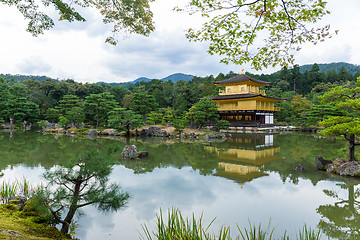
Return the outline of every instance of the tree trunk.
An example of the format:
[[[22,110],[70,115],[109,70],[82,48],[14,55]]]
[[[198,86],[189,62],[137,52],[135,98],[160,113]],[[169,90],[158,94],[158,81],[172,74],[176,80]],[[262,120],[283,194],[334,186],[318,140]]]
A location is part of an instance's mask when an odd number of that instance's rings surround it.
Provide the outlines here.
[[[355,161],[355,135],[353,134],[351,134],[348,139],[349,141],[349,161]]]
[[[127,130],[126,135],[128,137],[130,137],[130,125],[127,124],[126,126]]]
[[[350,184],[347,186],[349,186],[349,190],[348,193],[349,191],[348,198],[349,208],[351,211],[352,212],[356,212],[355,207],[355,201],[356,197],[355,196],[354,185]]]
[[[68,233],[71,222],[76,212],[78,207],[77,205],[80,192],[81,183],[79,176],[75,184],[74,193],[71,205],[62,225],[61,232],[66,233]]]
[[[146,113],[143,113],[143,121],[146,126]]]
[[[99,113],[100,113],[99,109],[99,105],[98,103],[96,112],[97,114],[97,125],[96,127],[98,130],[99,126]]]

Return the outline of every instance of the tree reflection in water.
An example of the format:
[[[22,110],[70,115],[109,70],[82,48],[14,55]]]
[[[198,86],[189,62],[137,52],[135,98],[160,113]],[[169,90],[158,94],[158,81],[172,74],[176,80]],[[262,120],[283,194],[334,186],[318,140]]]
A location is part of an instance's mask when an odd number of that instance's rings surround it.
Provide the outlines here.
[[[359,239],[360,235],[360,203],[359,199],[360,195],[360,189],[355,186],[360,184],[358,180],[354,179],[345,179],[343,183],[338,183],[337,186],[342,190],[347,191],[347,197],[345,198],[336,191],[332,190],[323,190],[326,195],[333,198],[337,199],[334,205],[326,204],[328,205],[322,205],[317,208],[317,212],[321,215],[322,219],[320,224],[323,231],[325,232],[327,236],[337,239],[345,240],[352,239]]]

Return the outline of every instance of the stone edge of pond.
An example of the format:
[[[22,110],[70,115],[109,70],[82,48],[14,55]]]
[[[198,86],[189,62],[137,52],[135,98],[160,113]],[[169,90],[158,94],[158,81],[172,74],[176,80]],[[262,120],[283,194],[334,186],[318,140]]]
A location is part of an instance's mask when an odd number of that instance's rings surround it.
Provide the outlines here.
[[[169,133],[165,130],[157,126],[149,126],[151,127],[141,129],[141,131],[137,130],[131,131],[131,137],[159,137],[173,139],[226,139],[232,137],[231,133],[219,132],[212,131],[208,130],[198,130],[190,131],[193,129],[187,129],[187,131],[179,134],[175,134],[172,132]],[[55,129],[46,129],[41,132],[48,133],[58,134],[73,135],[100,136],[111,136],[126,137],[126,132],[118,132],[114,129],[106,129],[102,130],[96,129],[90,129],[83,131],[80,129],[70,129],[59,128]]]
[[[339,175],[345,177],[351,177],[360,178],[360,162],[358,161],[347,161],[343,159],[339,158],[337,158],[333,161],[327,160],[322,157],[320,155],[315,158],[315,162],[318,170],[326,171],[327,172],[333,174]]]

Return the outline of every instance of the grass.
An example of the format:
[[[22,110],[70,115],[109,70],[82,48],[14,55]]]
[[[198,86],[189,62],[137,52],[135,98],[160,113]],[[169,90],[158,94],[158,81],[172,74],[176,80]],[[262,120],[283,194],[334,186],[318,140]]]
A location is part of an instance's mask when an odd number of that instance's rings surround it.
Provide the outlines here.
[[[13,196],[18,196],[20,195],[28,197],[31,193],[35,191],[35,187],[34,189],[24,177],[22,181],[20,181],[16,180],[12,182],[8,181],[9,182],[3,182],[0,186],[0,202],[3,203],[7,203],[8,199]]]
[[[17,239],[36,240],[64,239],[70,239],[69,235],[64,235],[53,226],[49,226],[45,224],[34,222],[35,216],[25,216],[22,211],[20,211],[16,208],[12,209],[10,205],[0,204],[0,239]]]
[[[271,227],[271,220],[266,229],[260,223],[258,226],[254,225],[249,221],[249,226],[247,227],[241,228],[237,226],[238,233],[235,237],[230,234],[230,227],[221,227],[217,234],[209,233],[209,228],[215,220],[214,218],[210,223],[211,224],[203,225],[203,214],[197,221],[194,215],[193,215],[191,220],[182,216],[181,212],[177,209],[172,209],[168,211],[167,221],[164,219],[162,211],[160,209],[160,215],[157,216],[157,227],[154,232],[150,232],[149,228],[145,225],[143,225],[143,229],[145,237],[141,236],[140,238],[144,240],[219,240],[288,240],[293,239],[286,232],[279,238],[274,237],[274,233],[277,227]],[[304,225],[296,237],[296,240],[320,240],[322,234],[320,229],[313,229]]]

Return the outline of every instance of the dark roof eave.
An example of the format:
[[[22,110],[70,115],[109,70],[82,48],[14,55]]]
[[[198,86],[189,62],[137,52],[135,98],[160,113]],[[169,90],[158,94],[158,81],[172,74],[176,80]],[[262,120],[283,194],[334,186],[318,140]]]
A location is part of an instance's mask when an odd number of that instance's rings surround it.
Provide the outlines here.
[[[267,82],[255,79],[244,74],[240,74],[236,76],[225,80],[219,81],[214,81],[214,84],[224,84],[237,83],[244,82],[248,80],[250,80],[257,83],[262,84],[269,85],[270,83],[271,82]]]
[[[271,99],[282,101],[287,99],[285,98],[280,98],[264,96],[260,94],[236,94],[234,95],[223,95],[211,97],[208,97],[213,100],[221,100],[238,99],[250,98],[257,97],[261,97]]]

